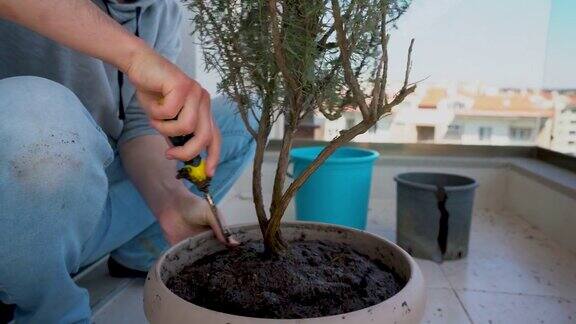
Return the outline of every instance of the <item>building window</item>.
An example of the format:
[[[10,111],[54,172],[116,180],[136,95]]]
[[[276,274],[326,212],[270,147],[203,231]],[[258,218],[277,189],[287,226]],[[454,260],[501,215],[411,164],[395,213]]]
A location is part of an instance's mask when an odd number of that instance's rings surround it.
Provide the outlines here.
[[[466,107],[464,103],[459,101],[455,101],[450,104],[450,108],[454,110],[464,110]]]
[[[532,129],[530,128],[518,127],[511,127],[509,133],[510,139],[516,141],[530,141],[532,138]]]
[[[349,129],[356,125],[356,122],[354,118],[352,117],[350,118],[346,118],[346,129]]]
[[[461,125],[455,124],[452,124],[448,125],[447,131],[445,135],[445,139],[454,140],[460,140],[462,136],[463,130],[463,126]]]
[[[492,128],[490,127],[480,127],[479,130],[479,140],[482,141],[490,141],[492,136]]]
[[[417,141],[420,142],[433,142],[435,137],[435,127],[431,126],[418,126],[416,127],[417,133]]]
[[[569,131],[569,135],[576,135],[576,131]]]

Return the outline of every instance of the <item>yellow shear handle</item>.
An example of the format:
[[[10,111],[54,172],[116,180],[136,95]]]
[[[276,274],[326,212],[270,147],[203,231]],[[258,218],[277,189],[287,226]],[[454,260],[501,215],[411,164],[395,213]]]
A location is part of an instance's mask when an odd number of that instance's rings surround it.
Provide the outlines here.
[[[198,166],[194,166],[189,164],[186,164],[182,169],[186,172],[189,177],[188,179],[192,182],[195,183],[201,183],[207,180],[208,178],[206,173],[205,162],[206,161],[202,160]]]

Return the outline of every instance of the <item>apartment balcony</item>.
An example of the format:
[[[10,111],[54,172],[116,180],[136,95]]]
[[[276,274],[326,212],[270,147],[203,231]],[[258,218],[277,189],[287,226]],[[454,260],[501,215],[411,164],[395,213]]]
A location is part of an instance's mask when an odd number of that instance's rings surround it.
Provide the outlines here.
[[[576,323],[576,317],[576,190],[576,159],[537,148],[439,145],[373,144],[355,144],[379,150],[382,154],[374,170],[367,230],[395,241],[396,209],[394,175],[409,171],[424,171],[456,173],[475,178],[480,184],[476,196],[468,257],[457,261],[446,261],[440,264],[425,260],[417,260],[426,279],[428,295],[428,303],[423,323]],[[101,260],[76,277],[77,283],[89,289],[95,323],[145,323],[142,302],[143,279],[114,279],[107,275],[105,260]],[[250,169],[246,171],[220,207],[231,223],[255,222],[252,204]],[[264,177],[270,187],[279,144],[273,141],[266,155]],[[294,208],[290,207],[285,219],[294,219]],[[302,142],[298,145],[308,145],[312,142]],[[264,192],[271,192],[271,188],[265,188]]]

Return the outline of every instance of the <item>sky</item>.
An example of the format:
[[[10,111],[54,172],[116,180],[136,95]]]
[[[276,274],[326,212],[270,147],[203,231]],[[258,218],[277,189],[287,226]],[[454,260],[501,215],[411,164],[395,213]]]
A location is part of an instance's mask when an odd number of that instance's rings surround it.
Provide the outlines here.
[[[533,88],[576,88],[576,0],[413,0],[411,7],[398,23],[398,30],[391,30],[390,65],[390,80],[403,78],[407,49],[411,37],[415,37],[414,63],[411,81],[427,78],[431,82],[445,81],[476,82],[498,87]],[[188,69],[212,94],[216,94],[217,75],[203,72],[203,60],[192,43],[192,37],[184,36],[184,59]],[[188,23],[186,34],[192,29]],[[184,10],[186,15],[191,14]]]
[[[544,83],[549,87],[556,88],[569,87],[576,88],[576,0],[556,0],[552,2],[552,11],[549,29],[549,35],[545,68]]]
[[[402,77],[406,56],[406,51],[410,38],[415,37],[413,81],[428,77],[428,81],[477,81],[490,85],[505,87],[517,87],[576,88],[576,0],[414,0],[409,10],[398,23],[398,29],[392,31],[390,52],[391,60],[390,71],[394,80]]]

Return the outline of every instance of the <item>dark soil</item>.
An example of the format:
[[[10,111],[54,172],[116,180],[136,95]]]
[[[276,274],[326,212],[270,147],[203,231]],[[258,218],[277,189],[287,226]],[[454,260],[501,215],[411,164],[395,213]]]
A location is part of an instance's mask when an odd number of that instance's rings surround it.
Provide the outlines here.
[[[376,304],[394,295],[404,286],[405,282],[379,261],[374,261],[343,244],[314,241],[298,241],[290,243],[289,251],[284,255],[271,258],[262,254],[263,246],[261,242],[250,242],[234,249],[219,252],[203,258],[191,265],[185,267],[175,276],[168,279],[167,286],[179,296],[197,305],[217,311],[244,316],[264,318],[308,318],[340,314],[365,308]]]

